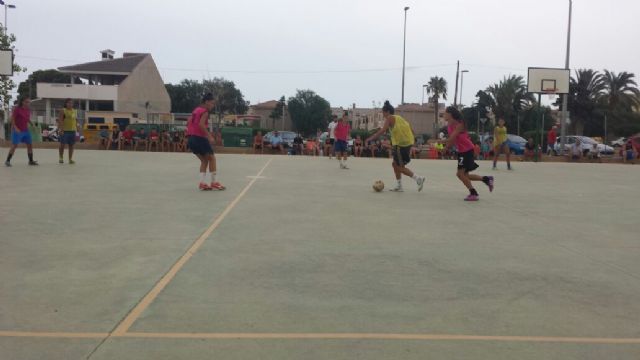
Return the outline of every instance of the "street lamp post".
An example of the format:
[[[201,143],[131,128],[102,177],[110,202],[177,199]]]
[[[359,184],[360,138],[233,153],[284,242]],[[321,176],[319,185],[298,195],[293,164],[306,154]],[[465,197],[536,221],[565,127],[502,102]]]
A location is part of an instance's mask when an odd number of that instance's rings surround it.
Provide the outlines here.
[[[463,88],[464,78],[464,74],[469,72],[469,70],[462,70],[461,73],[460,94],[460,98],[459,96],[460,102],[461,107],[463,103],[463,101],[462,103],[463,95]]]
[[[407,5],[404,9],[405,14],[404,21],[404,32],[403,53],[403,59],[402,80],[402,89],[401,104],[404,104],[404,100],[405,80],[405,69],[406,47],[406,31],[407,11],[410,9]]]
[[[5,3],[4,1],[0,0],[0,4],[4,5],[4,16],[5,14],[4,21],[4,26],[5,34],[7,31],[7,17],[8,9],[14,9],[17,7],[14,5]]]
[[[560,149],[563,150],[565,149],[566,139],[566,129],[568,105],[568,94],[563,94],[562,111],[561,134],[561,145]],[[570,62],[570,52],[571,34],[572,12],[572,0],[569,0],[569,16],[568,20],[567,43],[565,69],[569,70]]]
[[[424,105],[424,97],[426,89],[426,88],[428,85],[426,84],[422,86],[422,101],[421,105]]]

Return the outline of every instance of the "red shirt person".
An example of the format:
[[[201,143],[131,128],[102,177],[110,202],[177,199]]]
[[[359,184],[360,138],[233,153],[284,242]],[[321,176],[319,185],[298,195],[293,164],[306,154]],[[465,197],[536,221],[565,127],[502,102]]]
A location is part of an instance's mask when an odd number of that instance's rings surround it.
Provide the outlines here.
[[[556,132],[557,126],[553,126],[551,130],[548,132],[547,139],[547,153],[551,153],[552,152],[557,139],[557,135]]]
[[[348,144],[347,142],[349,138],[351,129],[349,124],[347,120],[348,118],[348,114],[349,113],[345,112],[342,118],[339,119],[334,131],[335,139],[335,150],[336,156],[339,161],[341,169],[348,169],[346,162],[348,158]]]

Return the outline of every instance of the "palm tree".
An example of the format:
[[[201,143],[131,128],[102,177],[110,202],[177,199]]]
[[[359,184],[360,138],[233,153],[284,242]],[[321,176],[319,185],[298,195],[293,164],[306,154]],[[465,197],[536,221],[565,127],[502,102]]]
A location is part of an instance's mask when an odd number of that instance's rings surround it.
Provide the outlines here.
[[[606,70],[603,79],[605,93],[604,97],[606,105],[610,111],[620,110],[621,111],[630,111],[635,107],[640,106],[640,91],[636,82],[634,79],[635,75],[632,73],[622,72],[618,74]]]
[[[431,77],[426,87],[428,95],[432,95],[431,98],[434,104],[434,138],[436,135],[436,127],[438,126],[439,116],[439,99],[441,95],[445,101],[447,98],[447,83],[445,79],[441,77]]]
[[[603,75],[598,72],[591,69],[580,69],[575,72],[575,77],[571,77],[568,102],[568,109],[572,115],[571,133],[577,133],[578,126],[580,123],[587,133],[599,133],[601,130],[601,122],[598,112],[598,104],[602,97],[605,87]]]
[[[485,91],[481,91],[476,95],[479,99],[478,103],[490,107],[497,118],[504,118],[508,127],[514,126],[514,119],[519,113],[535,104],[535,99],[532,94],[528,93],[526,84],[522,76],[511,75],[501,80],[500,83],[489,86]]]

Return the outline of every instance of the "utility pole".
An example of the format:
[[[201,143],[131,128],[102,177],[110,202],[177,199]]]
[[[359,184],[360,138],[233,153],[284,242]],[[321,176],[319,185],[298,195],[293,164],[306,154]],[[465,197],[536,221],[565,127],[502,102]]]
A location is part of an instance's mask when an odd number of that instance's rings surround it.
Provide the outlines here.
[[[460,65],[460,61],[457,61],[456,80],[455,86],[454,101],[454,106],[457,106],[458,86],[459,77]]]

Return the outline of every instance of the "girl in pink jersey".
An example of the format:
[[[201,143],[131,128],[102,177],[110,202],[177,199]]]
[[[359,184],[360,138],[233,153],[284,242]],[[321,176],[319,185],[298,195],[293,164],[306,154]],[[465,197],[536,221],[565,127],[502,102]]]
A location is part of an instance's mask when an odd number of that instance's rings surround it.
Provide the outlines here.
[[[474,153],[474,146],[469,136],[463,121],[462,115],[457,108],[451,106],[446,109],[444,116],[448,123],[448,130],[449,138],[446,144],[447,149],[455,145],[457,152],[458,165],[456,175],[468,189],[470,193],[464,200],[467,201],[479,201],[479,195],[472,185],[472,181],[481,181],[489,187],[491,193],[494,187],[494,178],[491,176],[482,176],[469,174],[480,166],[475,162]]]
[[[207,92],[204,96],[200,105],[194,109],[189,119],[187,128],[188,142],[188,148],[197,156],[200,161],[200,179],[199,190],[225,190],[224,186],[216,181],[216,161],[213,149],[211,145],[214,141],[213,135],[208,131],[208,123],[209,113],[215,105],[213,94]]]

